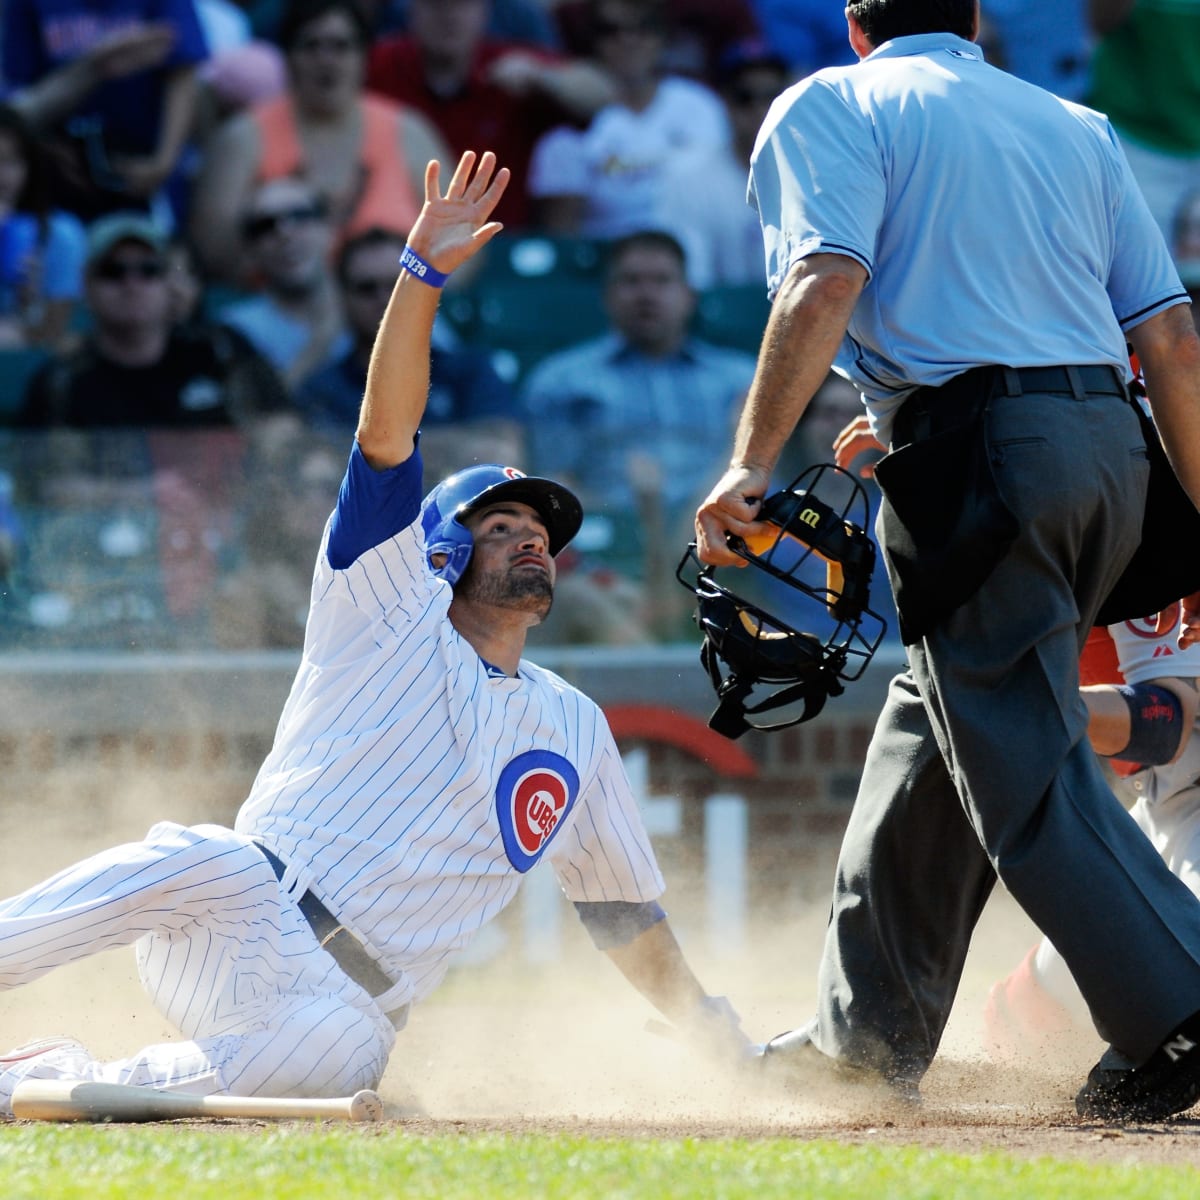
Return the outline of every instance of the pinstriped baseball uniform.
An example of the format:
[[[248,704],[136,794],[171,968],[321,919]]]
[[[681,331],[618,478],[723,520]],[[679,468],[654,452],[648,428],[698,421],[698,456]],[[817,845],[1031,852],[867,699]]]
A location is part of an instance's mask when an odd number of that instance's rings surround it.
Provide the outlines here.
[[[217,1092],[311,1095],[343,1094],[378,1083],[408,1003],[426,995],[444,975],[450,956],[514,898],[521,875],[547,856],[569,900],[637,902],[658,898],[663,882],[607,724],[596,705],[556,676],[523,660],[514,679],[483,662],[447,619],[452,588],[429,572],[419,522],[420,454],[388,472],[370,472],[356,447],[317,565],[303,659],[267,756],[233,829],[157,824],[142,842],[103,852],[0,905],[0,987],[11,987],[99,950],[136,941],[140,974],[155,1004],[192,1041],[151,1047],[121,1062],[101,1064],[73,1052],[34,1061],[27,1073]],[[373,995],[349,978],[318,942],[297,902],[310,892],[359,940],[393,985]],[[0,1113],[22,1072],[0,1071]],[[333,569],[347,544],[356,547],[347,566]],[[285,869],[275,870],[258,845],[265,846]]]
[[[411,526],[363,554],[345,571],[334,571],[323,554],[318,561],[304,660],[283,712],[274,745],[237,820],[236,828],[267,844],[286,862],[309,864],[304,881],[378,956],[399,987],[391,1003],[421,998],[442,978],[448,958],[514,897],[521,873],[533,865],[545,848],[534,818],[543,804],[553,808],[548,853],[569,900],[641,900],[657,898],[664,888],[606,723],[595,704],[551,673],[522,660],[516,679],[488,667],[446,618],[453,590],[427,570],[419,526]]]

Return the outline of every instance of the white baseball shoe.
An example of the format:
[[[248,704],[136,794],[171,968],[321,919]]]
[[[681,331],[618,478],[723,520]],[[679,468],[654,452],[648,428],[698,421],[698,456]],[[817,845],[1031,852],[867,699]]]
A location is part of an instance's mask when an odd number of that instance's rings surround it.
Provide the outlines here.
[[[92,1057],[85,1047],[73,1039],[65,1037],[52,1037],[31,1042],[15,1048],[0,1056],[0,1117],[12,1118],[11,1098],[17,1084],[27,1078],[84,1078]]]

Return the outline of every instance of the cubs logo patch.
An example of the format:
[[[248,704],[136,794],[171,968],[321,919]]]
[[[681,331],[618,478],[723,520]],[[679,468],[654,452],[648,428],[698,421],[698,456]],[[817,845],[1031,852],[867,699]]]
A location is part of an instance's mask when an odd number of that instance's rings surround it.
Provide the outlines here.
[[[578,795],[579,783],[578,775],[572,764],[562,756],[546,750],[532,750],[519,755],[509,762],[501,772],[496,791],[496,809],[506,855],[517,872],[525,873],[537,863],[548,844],[569,813]]]

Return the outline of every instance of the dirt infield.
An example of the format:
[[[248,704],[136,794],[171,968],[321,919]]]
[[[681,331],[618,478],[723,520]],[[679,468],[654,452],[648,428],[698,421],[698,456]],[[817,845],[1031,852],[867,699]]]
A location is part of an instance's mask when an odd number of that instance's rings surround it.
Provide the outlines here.
[[[572,917],[556,961],[536,964],[521,949],[518,929],[502,921],[473,960],[455,969],[435,995],[415,1010],[379,1089],[392,1119],[414,1133],[574,1133],[591,1136],[828,1138],[857,1143],[915,1144],[968,1153],[991,1149],[1019,1155],[1076,1157],[1099,1161],[1200,1166],[1200,1114],[1165,1124],[1120,1129],[1076,1120],[1072,1097],[1100,1049],[1099,1042],[1059,1054],[1050,1046],[1037,1072],[996,1066],[982,1053],[982,1006],[989,984],[1013,966],[1034,939],[1033,927],[1005,895],[998,893],[984,915],[941,1054],[925,1082],[920,1106],[901,1105],[879,1094],[848,1091],[798,1097],[767,1089],[759,1075],[725,1076],[677,1043],[645,1030],[652,1011],[589,944]],[[751,939],[739,949],[709,947],[699,915],[677,901],[671,912],[679,937],[707,987],[730,995],[752,1037],[763,1040],[803,1021],[810,1014],[824,912],[754,914]],[[117,949],[62,969],[23,989],[0,995],[0,1042],[7,1046],[50,1034],[70,1033],[101,1057],[117,1057],[175,1034],[144,997],[133,970],[132,951]],[[145,808],[132,803],[98,821],[77,812],[19,828],[9,842],[2,892],[8,894],[84,855],[145,832]],[[676,880],[666,899],[690,895],[686,880]],[[198,818],[172,811],[173,819]]]

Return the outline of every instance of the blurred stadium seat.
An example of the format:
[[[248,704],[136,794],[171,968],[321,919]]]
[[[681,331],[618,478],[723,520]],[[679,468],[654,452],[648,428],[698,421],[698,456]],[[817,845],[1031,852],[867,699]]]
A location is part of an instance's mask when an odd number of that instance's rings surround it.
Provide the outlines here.
[[[709,342],[740,349],[757,356],[770,309],[764,284],[714,286],[702,292],[699,297],[694,325],[695,335]]]
[[[10,424],[21,407],[25,389],[31,376],[49,356],[44,349],[33,347],[0,349],[0,424]]]
[[[480,270],[467,291],[447,293],[442,302],[442,312],[465,341],[492,350],[496,369],[513,383],[549,353],[602,333],[608,328],[603,303],[604,244],[593,240],[527,234],[497,237],[489,246]]]
[[[121,429],[5,430],[0,447],[14,481],[16,557],[0,605],[5,644],[19,643],[26,648],[161,649],[183,644],[211,645],[209,608],[222,574],[241,554],[241,507],[246,500],[245,438],[237,429],[153,430]]]
[[[603,279],[606,243],[595,239],[541,234],[501,234],[489,243],[476,282],[491,282],[505,280],[534,280],[554,276],[560,279],[575,279],[598,283]]]

